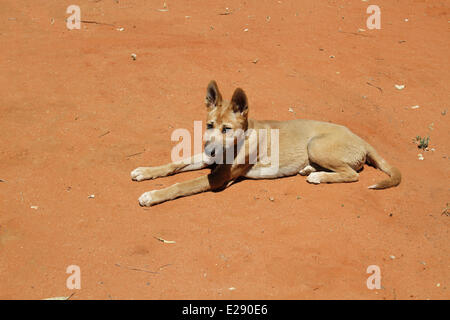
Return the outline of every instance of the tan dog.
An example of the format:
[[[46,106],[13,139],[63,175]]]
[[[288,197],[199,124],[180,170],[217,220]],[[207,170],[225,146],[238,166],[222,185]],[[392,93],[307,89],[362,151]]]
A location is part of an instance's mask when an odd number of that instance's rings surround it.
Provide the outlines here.
[[[368,188],[381,189],[397,186],[401,180],[400,171],[386,162],[371,146],[344,126],[312,120],[270,121],[259,121],[248,119],[248,101],[245,93],[241,88],[236,89],[230,102],[223,100],[215,81],[211,81],[207,88],[206,105],[208,111],[205,150],[203,154],[196,155],[187,161],[181,161],[155,167],[141,167],[131,171],[131,178],[136,181],[158,178],[182,172],[212,167],[211,173],[189,181],[178,183],[163,189],[146,192],[139,199],[140,206],[151,206],[165,201],[206,191],[224,188],[240,177],[256,179],[274,178],[299,174],[307,176],[307,181],[314,184],[358,181],[358,172],[366,162],[381,170],[391,177]],[[267,170],[272,165],[264,161],[258,151],[264,143],[267,147],[267,154],[274,153],[273,142],[278,142],[278,165],[275,169]],[[217,159],[225,160],[225,153],[231,150],[233,156],[230,161],[217,162]],[[277,131],[279,141],[272,141],[271,131]],[[230,136],[229,131],[244,132],[243,136]],[[268,135],[260,133],[260,129],[265,129]],[[258,134],[248,135],[251,129]],[[223,144],[216,143],[220,140],[229,142]],[[227,151],[219,154],[220,149]]]

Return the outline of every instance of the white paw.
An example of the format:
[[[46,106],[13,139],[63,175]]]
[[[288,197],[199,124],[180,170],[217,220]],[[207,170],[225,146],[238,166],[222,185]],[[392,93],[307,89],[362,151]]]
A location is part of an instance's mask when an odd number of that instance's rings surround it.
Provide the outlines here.
[[[148,168],[140,167],[138,168],[137,168],[131,172],[131,179],[135,181],[141,181],[147,179],[149,179],[147,174],[146,173],[146,169]]]
[[[319,172],[311,172],[307,178],[307,181],[310,183],[316,184],[320,184],[321,180],[321,173]]]
[[[316,171],[315,168],[309,165],[308,165],[301,170],[299,172],[300,175],[305,176],[309,175],[311,173]]]
[[[154,204],[154,200],[152,196],[152,195],[154,191],[150,191],[142,194],[139,199],[139,204],[142,206],[150,206]]]

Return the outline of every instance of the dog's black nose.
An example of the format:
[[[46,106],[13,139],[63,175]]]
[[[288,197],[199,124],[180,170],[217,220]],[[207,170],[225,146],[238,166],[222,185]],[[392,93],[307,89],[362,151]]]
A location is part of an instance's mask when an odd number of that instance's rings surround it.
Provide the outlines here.
[[[208,142],[206,143],[205,144],[205,152],[208,156],[213,157],[215,156],[215,149],[214,145]]]

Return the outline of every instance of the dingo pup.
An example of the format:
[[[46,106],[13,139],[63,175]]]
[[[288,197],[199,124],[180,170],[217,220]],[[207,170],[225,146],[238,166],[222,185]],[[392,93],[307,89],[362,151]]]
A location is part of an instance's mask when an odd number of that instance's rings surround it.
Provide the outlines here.
[[[228,186],[240,177],[255,179],[274,178],[299,174],[306,176],[308,182],[314,184],[358,181],[358,171],[367,163],[385,172],[390,177],[368,188],[381,189],[397,186],[401,180],[401,174],[398,169],[388,164],[375,150],[372,146],[343,126],[324,122],[310,120],[272,121],[259,121],[248,119],[248,101],[245,93],[241,88],[236,89],[230,101],[223,100],[216,82],[212,81],[208,84],[206,96],[207,124],[205,135],[205,150],[203,154],[195,155],[187,161],[181,161],[154,167],[139,167],[131,172],[131,178],[136,181],[158,178],[182,172],[212,167],[211,173],[189,181],[178,183],[163,189],[150,191],[141,195],[139,202],[141,206],[150,206],[177,198],[211,190],[217,190]],[[277,149],[278,154],[271,154],[271,159],[277,158],[277,167],[269,165],[258,152],[262,146],[266,146],[267,154],[272,153]],[[270,134],[260,134],[262,128]],[[278,131],[276,136],[270,135],[271,131]],[[257,134],[247,134],[252,131]]]

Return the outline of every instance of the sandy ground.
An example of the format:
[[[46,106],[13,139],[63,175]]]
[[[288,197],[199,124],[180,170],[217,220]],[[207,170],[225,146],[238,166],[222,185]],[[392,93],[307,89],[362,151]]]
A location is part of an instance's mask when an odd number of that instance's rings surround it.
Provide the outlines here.
[[[126,0],[69,1],[51,0],[4,0],[0,2],[0,288],[0,299],[39,299],[72,294],[66,286],[68,265],[81,267],[81,287],[71,299],[403,299],[450,299],[450,217],[444,213],[449,199],[450,73],[449,69],[450,5],[444,1],[376,1],[381,9],[381,30],[369,30],[366,26],[368,1],[264,1],[167,1],[167,12],[162,1]],[[285,120],[303,117],[343,124],[372,144],[388,161],[402,170],[403,182],[399,187],[381,191],[367,190],[367,186],[385,177],[383,173],[367,166],[356,183],[312,186],[300,176],[268,181],[243,181],[219,193],[210,192],[142,209],[136,200],[144,192],[201,175],[208,171],[193,172],[141,183],[130,181],[130,171],[139,166],[169,163],[174,128],[193,130],[193,121],[205,119],[204,98],[206,85],[213,78],[228,98],[238,85],[248,92],[251,118]],[[99,23],[82,23],[80,31],[66,29],[66,7],[72,3],[80,6],[82,20]],[[380,266],[382,289],[370,291],[366,285],[368,265]],[[414,141],[416,136],[430,136],[429,151],[419,150]],[[158,237],[177,242],[169,245],[158,241]],[[404,90],[395,89],[395,84],[405,84]]]

